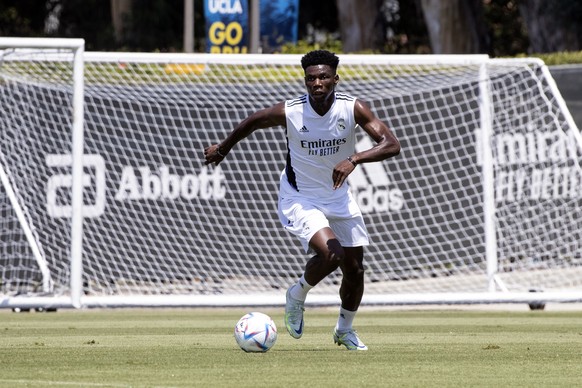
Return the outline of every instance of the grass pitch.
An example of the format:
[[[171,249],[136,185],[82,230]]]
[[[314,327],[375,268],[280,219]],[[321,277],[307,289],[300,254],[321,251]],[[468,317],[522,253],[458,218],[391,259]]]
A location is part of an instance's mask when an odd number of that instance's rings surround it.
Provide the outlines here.
[[[62,310],[56,313],[14,313],[0,309],[0,387],[335,387],[573,387],[582,385],[582,311],[534,311],[528,312],[443,310],[413,311],[362,309],[356,319],[356,327],[362,339],[371,349],[366,352],[350,352],[333,344],[332,331],[337,315],[335,309],[308,308],[305,316],[306,322],[304,338],[296,340],[287,335],[282,320],[282,309],[258,309],[274,317],[280,335],[274,347],[265,354],[246,354],[238,348],[233,337],[233,326],[243,314],[254,309],[180,309]]]

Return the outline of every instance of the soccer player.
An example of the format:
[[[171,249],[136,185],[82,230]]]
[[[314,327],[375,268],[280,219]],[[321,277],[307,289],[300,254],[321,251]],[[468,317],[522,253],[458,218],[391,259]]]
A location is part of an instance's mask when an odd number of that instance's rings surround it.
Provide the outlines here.
[[[286,293],[285,326],[292,337],[299,338],[303,335],[304,317],[304,304],[308,292],[322,280],[340,267],[342,274],[342,282],[339,290],[341,305],[338,320],[333,332],[334,342],[351,350],[368,350],[367,346],[361,341],[353,327],[353,322],[364,292],[364,247],[370,243],[361,212],[350,191],[346,180],[359,164],[381,161],[399,154],[401,145],[387,125],[377,118],[365,102],[335,90],[340,78],[336,71],[340,60],[335,54],[325,50],[315,50],[304,55],[301,60],[307,94],[257,111],[239,123],[221,143],[209,146],[204,151],[205,163],[218,165],[235,145],[256,130],[276,126],[286,127],[288,147],[287,164],[281,175],[278,209],[279,218],[284,228],[298,237],[307,253],[314,255],[306,264],[304,273],[296,283],[290,286]],[[355,153],[355,131],[362,128],[376,143],[372,148]]]

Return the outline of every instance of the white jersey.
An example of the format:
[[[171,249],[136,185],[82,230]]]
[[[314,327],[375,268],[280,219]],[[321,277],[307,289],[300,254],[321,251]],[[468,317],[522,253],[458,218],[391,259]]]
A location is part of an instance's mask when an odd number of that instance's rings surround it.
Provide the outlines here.
[[[322,116],[315,112],[311,106],[308,95],[285,101],[286,128],[288,143],[288,149],[287,164],[282,176],[282,186],[286,182],[303,196],[329,202],[344,196],[349,189],[346,181],[338,190],[333,189],[332,173],[335,166],[353,154],[355,149],[355,131],[356,125],[354,112],[355,98],[346,94],[336,92],[334,103],[326,114]]]

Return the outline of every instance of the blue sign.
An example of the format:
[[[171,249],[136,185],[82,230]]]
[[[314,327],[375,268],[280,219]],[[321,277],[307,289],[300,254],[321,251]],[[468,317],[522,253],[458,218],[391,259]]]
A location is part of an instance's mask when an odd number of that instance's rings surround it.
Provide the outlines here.
[[[296,43],[298,34],[299,0],[260,0],[260,29],[261,45],[264,52],[273,52],[286,43]]]
[[[210,53],[248,53],[249,32],[248,25],[248,0],[205,0],[204,7],[207,34],[206,45],[206,51]]]

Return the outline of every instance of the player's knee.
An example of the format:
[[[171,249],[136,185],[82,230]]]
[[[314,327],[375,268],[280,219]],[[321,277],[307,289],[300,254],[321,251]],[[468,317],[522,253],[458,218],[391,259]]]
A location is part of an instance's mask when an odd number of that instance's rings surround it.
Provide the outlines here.
[[[340,260],[333,255],[325,253],[327,254],[320,254],[313,257],[309,260],[306,266],[306,271],[310,271],[315,270],[324,272],[327,274],[332,272],[339,267]]]
[[[344,273],[344,276],[348,278],[350,281],[359,283],[359,282],[363,281],[365,273],[365,270],[362,268],[357,267],[357,268],[351,270]]]
[[[359,283],[363,281],[365,273],[365,269],[361,263],[355,262],[347,262],[341,267],[343,274],[344,278],[346,278],[349,282],[354,283]]]
[[[322,259],[328,267],[333,268],[338,268],[344,260],[345,259],[345,255],[343,249],[331,249],[324,255]]]

